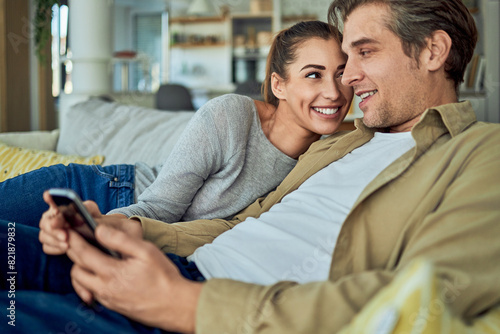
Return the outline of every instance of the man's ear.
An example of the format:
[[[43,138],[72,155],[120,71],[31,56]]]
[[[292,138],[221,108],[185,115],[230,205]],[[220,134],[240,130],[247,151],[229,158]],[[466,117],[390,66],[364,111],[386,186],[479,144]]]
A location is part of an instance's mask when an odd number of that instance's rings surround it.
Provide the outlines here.
[[[427,40],[427,46],[423,61],[427,64],[428,71],[435,71],[444,68],[447,59],[451,49],[452,43],[450,36],[446,32],[442,30],[436,30]]]
[[[285,99],[286,95],[285,94],[285,80],[278,75],[277,73],[273,72],[271,76],[271,87],[272,91],[276,98],[281,99]]]

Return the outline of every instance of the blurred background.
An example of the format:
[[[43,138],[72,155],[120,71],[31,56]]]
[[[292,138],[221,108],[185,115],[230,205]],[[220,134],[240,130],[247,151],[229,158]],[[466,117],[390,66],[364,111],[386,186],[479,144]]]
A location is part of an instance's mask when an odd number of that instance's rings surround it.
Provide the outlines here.
[[[271,40],[276,32],[299,21],[315,19],[326,21],[330,0],[46,0],[0,0],[0,131],[50,130],[57,127],[59,115],[73,104],[92,96],[103,95],[120,102],[155,107],[155,96],[162,85],[176,84],[186,87],[190,94],[194,108],[198,108],[209,99],[222,94],[236,92],[259,98],[259,86],[264,77],[266,59]],[[498,0],[465,1],[474,16],[480,32],[479,44],[461,90],[461,97],[473,101],[479,120],[498,122],[500,117],[499,22],[500,12]],[[362,115],[355,107],[349,119]]]

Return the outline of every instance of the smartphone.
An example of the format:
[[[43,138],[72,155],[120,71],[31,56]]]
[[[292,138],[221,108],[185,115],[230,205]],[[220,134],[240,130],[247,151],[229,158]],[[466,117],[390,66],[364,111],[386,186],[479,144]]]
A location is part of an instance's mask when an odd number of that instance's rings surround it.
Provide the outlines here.
[[[97,224],[85,206],[77,193],[71,189],[53,188],[48,190],[48,191],[56,205],[60,207],[66,219],[71,223],[75,218],[76,213],[80,215],[85,223],[90,229],[93,234],[97,226]],[[91,240],[85,238],[91,243],[106,253],[114,257],[119,258],[121,257],[119,253],[108,249],[99,244],[95,239]]]

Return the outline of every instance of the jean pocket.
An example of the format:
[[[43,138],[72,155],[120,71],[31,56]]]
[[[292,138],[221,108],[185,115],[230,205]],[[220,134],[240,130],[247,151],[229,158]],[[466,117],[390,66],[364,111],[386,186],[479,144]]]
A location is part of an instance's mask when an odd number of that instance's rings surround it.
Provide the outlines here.
[[[117,180],[116,170],[110,166],[105,167],[98,165],[91,165],[92,171],[99,176],[106,179],[110,181]]]

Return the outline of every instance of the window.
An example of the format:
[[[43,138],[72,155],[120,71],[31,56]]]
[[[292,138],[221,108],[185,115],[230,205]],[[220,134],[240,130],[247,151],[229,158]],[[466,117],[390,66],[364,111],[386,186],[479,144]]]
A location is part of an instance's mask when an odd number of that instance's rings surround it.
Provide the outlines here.
[[[137,62],[133,63],[134,68],[132,72],[132,76],[131,81],[135,89],[142,91],[156,91],[160,84],[160,73],[162,73],[162,13],[156,14],[136,14],[134,22],[135,27],[134,32],[134,45],[137,52]]]
[[[68,57],[70,53],[68,42],[68,21],[69,9],[67,5],[53,5],[52,10],[51,32],[52,38],[51,46],[52,60],[52,95],[57,98],[62,91],[68,94],[72,92],[71,72],[72,64]]]

